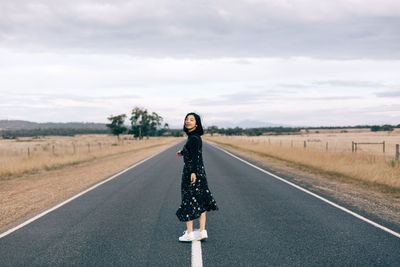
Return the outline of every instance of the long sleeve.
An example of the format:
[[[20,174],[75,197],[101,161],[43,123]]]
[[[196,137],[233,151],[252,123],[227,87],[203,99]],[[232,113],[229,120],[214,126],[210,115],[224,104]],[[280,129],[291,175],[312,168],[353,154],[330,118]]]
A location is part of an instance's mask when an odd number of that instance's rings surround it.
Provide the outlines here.
[[[200,163],[199,161],[201,145],[201,141],[200,137],[196,136],[190,136],[188,142],[188,151],[190,155],[191,161],[190,167],[191,173],[197,173],[198,166]]]

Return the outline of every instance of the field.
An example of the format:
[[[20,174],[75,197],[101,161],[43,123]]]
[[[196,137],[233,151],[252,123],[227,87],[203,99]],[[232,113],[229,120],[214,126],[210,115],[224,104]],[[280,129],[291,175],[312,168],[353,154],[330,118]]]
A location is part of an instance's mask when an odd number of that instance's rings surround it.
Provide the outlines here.
[[[117,137],[108,135],[81,135],[73,137],[60,137],[26,138],[21,138],[14,140],[0,140],[0,180],[5,179],[11,179],[26,174],[33,174],[42,171],[50,170],[64,167],[64,166],[77,164],[117,154],[126,153],[154,146],[159,146],[168,143],[172,139],[166,138],[154,138],[139,140],[135,140],[130,136],[122,136],[119,141]]]
[[[382,186],[390,188],[397,191],[400,190],[400,165],[398,160],[395,160],[395,154],[396,144],[400,144],[400,131],[386,132],[372,132],[365,130],[356,130],[358,131],[340,132],[330,132],[318,131],[318,133],[305,133],[298,135],[262,136],[257,137],[235,136],[208,136],[206,139],[222,146],[234,148],[242,151],[276,159],[292,163],[301,168],[307,168],[343,178],[354,179],[359,181]],[[361,144],[357,145],[357,151],[353,151],[352,142],[365,143],[382,143],[380,144]],[[385,153],[383,150],[383,142],[385,142]]]

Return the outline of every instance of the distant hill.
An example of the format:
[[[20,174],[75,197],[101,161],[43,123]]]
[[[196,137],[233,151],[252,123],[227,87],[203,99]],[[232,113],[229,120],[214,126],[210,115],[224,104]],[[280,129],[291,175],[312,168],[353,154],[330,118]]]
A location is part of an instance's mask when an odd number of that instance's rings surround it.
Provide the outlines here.
[[[57,123],[47,122],[49,123],[39,123],[21,120],[0,120],[0,130],[21,130],[44,129],[74,129],[97,130],[107,130],[106,124],[100,123],[79,122]]]
[[[277,124],[268,122],[252,120],[243,120],[239,122],[234,123],[234,122],[219,120],[221,121],[216,121],[211,124],[214,125],[220,128],[233,128],[238,127],[246,129],[251,128],[270,127],[280,127],[278,126],[287,127],[291,127],[290,125],[282,124]],[[210,126],[212,125],[208,125],[206,126]]]

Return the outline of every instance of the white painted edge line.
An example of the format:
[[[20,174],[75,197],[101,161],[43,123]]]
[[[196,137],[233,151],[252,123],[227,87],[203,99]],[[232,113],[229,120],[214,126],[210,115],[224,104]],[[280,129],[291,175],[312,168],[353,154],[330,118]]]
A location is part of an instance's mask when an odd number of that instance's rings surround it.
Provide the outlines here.
[[[158,153],[148,157],[130,166],[126,169],[121,171],[106,179],[81,192],[74,196],[55,206],[35,216],[24,222],[13,228],[8,230],[5,232],[0,234],[0,239],[25,226],[40,218],[49,213],[59,208],[77,198],[88,192],[105,183],[134,168],[141,164],[162,153],[177,144],[173,144]]]
[[[399,238],[400,238],[400,233],[394,231],[386,227],[368,219],[348,209],[328,200],[312,192],[282,178],[259,167],[235,155],[216,145],[212,144],[212,146],[216,147],[218,149],[239,160],[273,177],[294,187],[321,200],[345,212],[374,226],[395,236]]]
[[[202,257],[201,241],[195,240],[193,241],[192,242],[192,252],[191,259],[192,263],[191,266],[194,267],[201,267],[203,266]]]

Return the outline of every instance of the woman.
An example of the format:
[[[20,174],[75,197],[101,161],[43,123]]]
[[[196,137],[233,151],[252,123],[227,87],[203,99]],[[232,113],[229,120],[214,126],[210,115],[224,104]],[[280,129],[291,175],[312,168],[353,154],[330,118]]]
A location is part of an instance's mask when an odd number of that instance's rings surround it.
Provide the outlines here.
[[[180,221],[186,222],[187,229],[181,237],[179,237],[179,241],[188,242],[195,240],[204,240],[208,238],[207,232],[205,228],[206,220],[206,211],[219,210],[208,187],[202,156],[202,140],[200,136],[203,135],[203,131],[200,116],[193,112],[187,114],[185,117],[183,129],[188,136],[187,141],[182,150],[177,152],[177,156],[183,156],[184,161],[184,165],[181,184],[181,192],[182,202],[176,214]],[[193,231],[193,220],[199,218],[200,227],[199,231]]]

